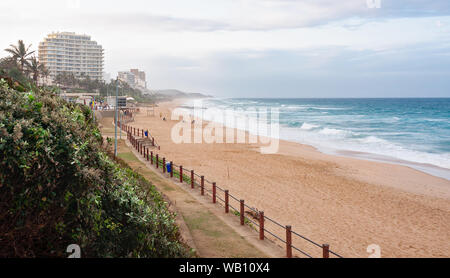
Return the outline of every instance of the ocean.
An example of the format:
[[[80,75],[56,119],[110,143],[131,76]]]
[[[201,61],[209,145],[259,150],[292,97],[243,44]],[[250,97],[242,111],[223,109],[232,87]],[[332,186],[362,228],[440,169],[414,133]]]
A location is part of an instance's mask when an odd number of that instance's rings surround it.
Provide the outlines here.
[[[337,155],[351,156],[366,159],[406,165],[433,175],[445,178],[450,180],[450,98],[360,99],[265,99],[245,98],[215,99],[203,99],[203,107],[210,108],[247,110],[262,108],[279,108],[280,139],[297,142],[314,146],[321,152]]]

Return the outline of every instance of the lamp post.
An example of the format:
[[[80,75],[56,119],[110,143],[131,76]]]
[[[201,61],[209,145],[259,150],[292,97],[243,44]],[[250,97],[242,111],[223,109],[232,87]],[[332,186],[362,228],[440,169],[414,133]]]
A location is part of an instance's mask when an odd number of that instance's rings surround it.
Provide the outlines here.
[[[120,120],[120,129],[121,127],[120,132],[120,139],[121,141],[122,129],[121,131],[122,127],[123,121],[122,123],[123,119],[123,115],[121,110],[119,110]]]
[[[114,155],[116,158],[117,154],[117,134],[118,116],[118,77],[116,80],[116,97],[115,114],[115,140]]]

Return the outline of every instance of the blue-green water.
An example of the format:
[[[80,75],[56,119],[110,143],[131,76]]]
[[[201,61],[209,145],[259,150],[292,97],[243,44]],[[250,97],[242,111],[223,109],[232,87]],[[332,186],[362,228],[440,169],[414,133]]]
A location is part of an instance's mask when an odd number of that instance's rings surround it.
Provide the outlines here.
[[[450,98],[440,99],[435,98],[407,99],[243,99],[210,99],[203,102],[203,106],[224,109],[278,108],[280,112],[280,138],[287,140],[313,145],[323,152],[329,153],[353,155],[369,159],[388,161],[408,165],[450,179]]]

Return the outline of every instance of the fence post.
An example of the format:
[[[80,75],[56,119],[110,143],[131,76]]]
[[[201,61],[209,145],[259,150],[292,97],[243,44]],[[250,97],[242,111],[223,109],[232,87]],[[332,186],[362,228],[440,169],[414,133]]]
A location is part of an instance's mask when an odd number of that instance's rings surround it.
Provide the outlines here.
[[[163,158],[163,173],[167,172],[166,171],[165,158],[164,156]]]
[[[184,182],[183,181],[183,166],[180,165],[179,170],[180,179],[180,183]]]
[[[133,128],[134,133],[134,137],[136,134],[136,128]]]
[[[170,177],[173,178],[173,171],[174,171],[173,167],[173,163],[174,162],[170,161],[170,167],[171,171],[170,172]]]
[[[244,205],[244,200],[240,200],[240,224],[243,225],[245,224]]]
[[[324,244],[322,245],[323,251],[323,258],[329,258],[329,246],[328,244]]]
[[[287,258],[292,258],[292,233],[291,231],[292,229],[290,225],[287,225],[286,228],[286,254]]]
[[[149,148],[147,148],[147,161],[149,161]]]
[[[153,151],[151,151],[151,166],[153,163]]]
[[[156,167],[158,170],[159,166],[159,156],[160,155],[156,154]]]
[[[225,213],[229,213],[229,190],[225,190]]]
[[[216,184],[214,181],[212,184],[213,195],[212,198],[212,202],[215,203],[216,203]]]
[[[204,176],[201,176],[201,194],[203,197],[204,193]]]
[[[191,188],[194,189],[194,170],[191,170]]]
[[[264,240],[264,213],[265,212],[261,211],[259,213],[259,225],[260,231],[259,229],[260,236],[260,240]]]

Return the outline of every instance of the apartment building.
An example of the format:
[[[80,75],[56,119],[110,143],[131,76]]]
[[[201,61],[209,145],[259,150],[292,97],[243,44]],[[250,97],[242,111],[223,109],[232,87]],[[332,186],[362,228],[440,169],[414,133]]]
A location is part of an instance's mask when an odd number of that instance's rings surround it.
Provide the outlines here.
[[[144,71],[140,71],[137,69],[131,69],[130,71],[126,71],[118,72],[118,77],[121,81],[125,82],[129,85],[134,88],[145,89],[147,88],[146,75]]]
[[[129,86],[134,87],[136,86],[136,78],[134,74],[130,72],[122,71],[123,72],[118,72],[118,79],[123,82],[127,83]]]
[[[96,41],[92,41],[90,36],[86,35],[79,35],[72,32],[56,32],[48,35],[39,45],[39,61],[44,64],[50,73],[50,77],[53,79],[59,74],[65,73],[72,73],[77,77],[88,76],[92,79],[103,80],[104,50]]]

